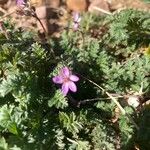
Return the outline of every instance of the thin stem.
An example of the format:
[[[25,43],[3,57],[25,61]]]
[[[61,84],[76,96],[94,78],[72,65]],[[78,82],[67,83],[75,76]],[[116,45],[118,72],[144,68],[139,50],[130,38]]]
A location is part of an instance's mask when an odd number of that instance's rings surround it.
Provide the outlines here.
[[[80,101],[80,103],[84,102],[88,102],[101,100],[109,99],[111,98],[94,98],[92,99],[85,99]]]
[[[0,7],[0,11],[5,14],[7,13],[7,11]]]
[[[86,99],[80,101],[80,103],[89,102],[93,101],[106,100],[110,100],[112,98],[109,97],[107,98],[98,98]],[[116,96],[118,97],[113,97],[116,98],[122,98],[124,96]]]
[[[68,141],[77,145],[79,144],[75,141],[71,139],[67,138]]]
[[[32,17],[35,17],[39,22],[43,29],[45,34],[47,34],[47,32],[43,24],[36,14]]]
[[[104,92],[105,92],[108,97],[112,100],[113,100],[113,101],[117,106],[120,110],[122,114],[127,116],[129,119],[134,125],[137,130],[139,130],[139,128],[132,118],[127,114],[126,113],[126,112],[122,106],[120,104],[115,97],[114,97],[103,88],[96,83],[89,79],[81,75],[82,77],[94,85],[100,89]]]
[[[107,94],[108,97],[110,97],[110,100],[111,98],[121,111],[124,116],[126,113],[122,106],[120,104],[116,99],[117,98],[115,98],[103,88],[96,83],[89,79],[83,76],[82,77],[84,78],[94,85],[98,87],[100,89]]]
[[[80,105],[86,103],[87,102],[98,101],[104,99],[104,100],[109,99],[110,101],[110,98],[94,98],[92,99],[88,99],[82,100],[78,102],[77,107],[80,107]]]
[[[110,100],[111,98],[118,107],[124,116],[126,114],[125,110],[123,108],[120,104],[116,99],[117,98],[115,98],[103,88],[96,83],[91,80],[87,78],[85,79],[88,80],[88,81],[96,86],[104,92],[105,92],[108,97],[110,97]],[[84,78],[85,78],[85,77],[84,76]]]
[[[108,15],[112,15],[112,13],[110,13],[110,12],[100,8],[96,6],[93,6],[92,8],[99,11]]]
[[[33,15],[32,16],[36,18],[39,22],[43,29],[46,35],[46,33],[47,33],[45,28],[43,24],[34,11],[33,10]],[[1,17],[0,20],[6,17],[11,15],[12,14],[16,12],[16,9],[10,13],[7,14]]]
[[[11,15],[17,11],[15,10],[11,12],[4,15],[5,16],[0,17],[0,20],[6,18],[6,17]]]

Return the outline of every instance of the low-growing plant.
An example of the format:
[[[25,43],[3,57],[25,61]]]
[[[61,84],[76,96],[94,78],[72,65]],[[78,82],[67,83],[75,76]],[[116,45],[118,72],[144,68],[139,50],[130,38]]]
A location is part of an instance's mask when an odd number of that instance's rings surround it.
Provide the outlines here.
[[[138,148],[144,150],[148,150],[150,146],[150,136],[149,131],[150,119],[149,115],[150,111],[149,104],[143,105],[149,98],[150,92],[150,56],[148,51],[150,44],[150,22],[149,13],[132,10],[125,10],[115,14],[104,17],[97,16],[90,14],[82,14],[81,18],[76,29],[71,30],[72,26],[62,32],[59,39],[53,38],[49,38],[46,44],[41,43],[33,33],[25,30],[15,29],[13,24],[8,21],[3,23],[8,34],[8,38],[3,32],[0,35],[0,149],[7,150],[51,150],[55,149],[78,150],[128,150]],[[128,100],[135,96],[136,102],[139,101],[138,106],[133,105],[129,105]]]

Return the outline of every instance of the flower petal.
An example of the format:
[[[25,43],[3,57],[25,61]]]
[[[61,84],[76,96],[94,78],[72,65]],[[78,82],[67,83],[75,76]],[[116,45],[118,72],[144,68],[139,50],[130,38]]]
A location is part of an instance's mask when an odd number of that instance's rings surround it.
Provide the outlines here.
[[[63,79],[62,76],[56,76],[52,78],[53,82],[57,84],[62,84],[63,83]]]
[[[79,27],[79,24],[78,23],[74,23],[73,26],[73,30],[77,31]]]
[[[79,23],[81,21],[81,17],[79,17],[77,21]]]
[[[74,12],[73,15],[74,22],[76,22],[80,21],[80,14],[78,12]]]
[[[78,18],[79,16],[79,13],[75,12],[73,12],[73,18],[75,22]]]
[[[62,75],[62,76],[69,77],[70,72],[68,67],[64,67],[64,69],[63,67],[61,71]]]
[[[75,75],[70,75],[69,79],[74,82],[77,82],[79,79],[80,78]]]
[[[68,82],[64,82],[66,83],[63,83],[62,88],[62,92],[64,95],[65,96],[66,96],[69,90],[69,86]]]
[[[76,92],[77,90],[77,88],[74,82],[70,81],[68,82],[69,88],[72,92]]]
[[[25,4],[25,0],[16,0],[17,7],[18,6],[23,6]]]

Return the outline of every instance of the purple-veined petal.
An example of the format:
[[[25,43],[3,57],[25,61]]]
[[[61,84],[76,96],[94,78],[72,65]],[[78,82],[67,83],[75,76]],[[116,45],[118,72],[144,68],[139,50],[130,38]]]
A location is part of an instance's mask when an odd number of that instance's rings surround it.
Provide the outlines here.
[[[23,6],[25,3],[25,1],[23,0],[16,0],[17,7],[18,6]]]
[[[69,77],[70,72],[68,67],[64,67],[64,69],[63,67],[61,71],[62,75],[62,76],[67,77]]]
[[[52,78],[53,82],[57,84],[62,84],[63,83],[63,79],[62,76],[56,76]]]
[[[78,22],[78,21],[80,17],[79,13],[78,12],[74,12],[73,15],[74,22]]]
[[[72,92],[76,92],[77,90],[77,88],[74,82],[70,81],[68,83],[69,88]]]
[[[62,89],[61,89],[63,94],[65,95],[63,96],[66,96],[69,90],[69,86],[68,82],[66,82],[62,84]]]
[[[75,75],[70,75],[69,79],[74,82],[77,82],[79,79],[80,78]]]

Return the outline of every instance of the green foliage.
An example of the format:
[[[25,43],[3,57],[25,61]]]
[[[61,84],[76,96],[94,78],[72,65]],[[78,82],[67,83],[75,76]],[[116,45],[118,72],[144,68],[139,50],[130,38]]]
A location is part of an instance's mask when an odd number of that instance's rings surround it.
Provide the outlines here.
[[[105,39],[105,43],[109,44],[110,48],[115,50],[116,55],[120,54],[124,56],[127,56],[136,50],[139,46],[144,45],[144,46],[149,44],[149,37],[150,29],[149,31],[150,24],[149,13],[146,13],[130,9],[120,12],[120,13],[113,16],[108,17],[108,23],[110,20],[111,24],[109,26],[108,34],[106,34]],[[109,43],[106,42],[108,41]]]
[[[99,150],[104,149],[108,150],[123,149],[134,149],[136,143],[142,149],[146,150],[150,147],[149,138],[149,122],[147,121],[149,117],[149,109],[133,109],[129,106],[124,105],[128,96],[134,94],[138,93],[143,85],[142,89],[143,95],[140,95],[143,102],[149,99],[150,89],[150,58],[143,49],[149,48],[150,42],[150,24],[149,13],[141,12],[133,10],[125,10],[113,15],[100,17],[92,14],[82,14],[83,16],[79,31],[75,32],[70,29],[63,31],[59,39],[51,39],[45,44],[38,42],[36,36],[31,32],[15,29],[13,25],[9,21],[5,22],[5,26],[9,33],[9,40],[2,33],[0,36],[0,149],[21,150],[51,150],[56,149],[84,150]],[[69,92],[67,96],[63,95],[60,89],[61,85],[55,85],[52,81],[52,77],[59,74],[58,73],[63,66],[68,66],[80,79],[76,84],[78,89],[76,93]],[[123,101],[122,107],[124,107],[128,115],[115,114],[116,104],[106,95],[105,91],[99,90],[88,78],[102,87],[116,98],[118,102]],[[133,121],[139,126],[139,130],[136,130],[135,126],[132,121]],[[95,36],[90,30],[97,31]],[[112,121],[115,117],[116,121]]]
[[[125,150],[133,148],[134,147],[133,143],[134,145],[133,141],[134,131],[132,126],[129,122],[127,117],[122,116],[122,118],[120,118],[119,125],[121,132],[121,136],[120,134],[121,138],[121,149],[125,149]]]
[[[66,128],[67,131],[73,133],[71,134],[75,134],[79,132],[80,130],[81,128],[82,130],[82,125],[77,119],[74,113],[72,113],[74,112],[70,113],[69,117],[66,113],[63,112],[60,112],[59,115],[60,122],[62,123],[64,128]]]
[[[73,149],[80,150],[90,150],[89,142],[85,141],[79,141],[81,140],[76,141],[68,139],[68,141],[70,141],[72,143],[70,147],[69,146],[69,150],[75,150]]]
[[[150,0],[142,0],[146,3],[150,3]]]
[[[137,139],[136,139],[138,142],[142,150],[143,149],[149,149],[150,142],[149,138],[150,140],[150,128],[149,130],[150,122],[150,108],[148,107],[149,108],[145,108],[141,113],[139,119],[139,127],[140,127],[139,131],[137,135]]]
[[[64,141],[63,141],[65,137],[64,138],[64,134],[62,130],[61,129],[57,129],[55,132],[56,145],[57,145],[59,150],[63,150],[65,146],[65,145]]]
[[[7,150],[8,149],[8,145],[3,137],[1,137],[0,140],[0,149],[3,150]]]
[[[55,106],[57,108],[62,108],[62,109],[68,106],[68,104],[65,97],[63,95],[61,91],[59,90],[57,90],[54,96],[53,95],[53,99],[52,97],[48,102],[48,106],[50,107]]]
[[[104,125],[104,123],[102,124],[103,123],[99,123],[99,125],[95,126],[95,127],[92,132],[91,134],[93,138],[92,139],[94,147],[94,149],[99,150],[104,149],[111,150],[115,150],[115,137],[114,137],[115,135],[113,129],[112,129],[109,127]]]

